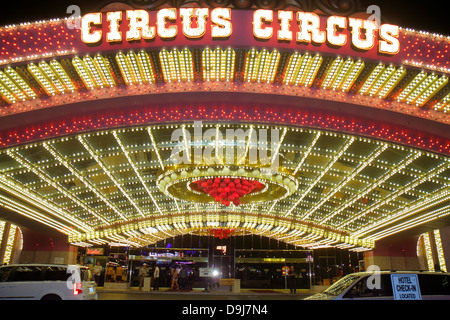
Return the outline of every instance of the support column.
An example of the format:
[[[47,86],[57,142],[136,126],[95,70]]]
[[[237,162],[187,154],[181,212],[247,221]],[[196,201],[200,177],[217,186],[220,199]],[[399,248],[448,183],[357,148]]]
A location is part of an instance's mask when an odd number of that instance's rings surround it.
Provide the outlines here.
[[[419,258],[421,266],[421,270],[436,271],[442,271],[447,272],[447,266],[450,261],[450,227],[445,227],[447,228],[437,229],[421,234],[419,240],[418,244],[418,248]]]
[[[16,226],[15,234],[11,251],[10,264],[15,264],[19,263],[23,243],[22,242],[22,232],[20,228]]]
[[[67,236],[61,233],[42,233],[26,228],[22,228],[23,236],[23,248],[20,257],[20,263],[45,263],[68,264],[74,264],[76,263],[78,248],[69,244],[67,241]]]
[[[434,244],[436,257],[436,261],[437,269],[441,271],[447,272],[450,265],[450,227],[446,227],[441,229],[433,231]]]
[[[4,232],[0,232],[0,265],[4,263],[5,255],[8,242],[9,234],[11,226],[12,225],[8,222],[7,221],[4,225],[3,231]]]
[[[376,242],[376,246],[374,250],[365,253],[364,259],[366,268],[371,265],[376,265],[382,270],[420,270],[419,260],[417,254],[417,243],[419,236],[415,236],[405,239],[382,239]]]

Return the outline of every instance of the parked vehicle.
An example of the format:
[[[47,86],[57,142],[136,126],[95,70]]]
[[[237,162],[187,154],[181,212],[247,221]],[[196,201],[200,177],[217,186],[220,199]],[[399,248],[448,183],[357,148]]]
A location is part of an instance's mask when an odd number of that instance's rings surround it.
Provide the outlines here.
[[[94,300],[98,298],[96,285],[92,278],[89,268],[85,266],[71,265],[47,264],[15,264],[0,267],[0,299],[5,300],[9,299],[16,300],[20,299],[35,300]]]
[[[322,292],[306,298],[306,300],[450,300],[450,273],[413,271],[381,271],[377,272],[363,272],[350,274],[342,278]]]

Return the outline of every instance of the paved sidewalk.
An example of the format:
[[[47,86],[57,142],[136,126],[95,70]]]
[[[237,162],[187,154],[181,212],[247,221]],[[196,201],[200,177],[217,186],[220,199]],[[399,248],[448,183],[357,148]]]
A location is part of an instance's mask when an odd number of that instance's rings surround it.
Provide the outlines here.
[[[99,300],[121,299],[126,300],[142,299],[161,300],[169,299],[167,300],[215,300],[219,299],[228,300],[297,300],[305,298],[322,290],[322,288],[304,289],[297,289],[296,294],[291,294],[289,289],[243,289],[239,292],[226,291],[224,287],[223,289],[214,288],[214,290],[204,291],[204,288],[194,288],[191,290],[179,290],[173,291],[168,288],[161,288],[157,291],[152,290],[148,291],[140,290],[134,287],[123,289],[107,289],[98,287]]]

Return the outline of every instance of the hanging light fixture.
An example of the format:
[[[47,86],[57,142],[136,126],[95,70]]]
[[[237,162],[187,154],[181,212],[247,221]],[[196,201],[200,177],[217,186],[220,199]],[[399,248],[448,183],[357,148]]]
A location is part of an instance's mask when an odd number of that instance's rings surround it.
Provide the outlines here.
[[[255,180],[234,178],[223,178],[217,177],[213,179],[201,179],[194,182],[194,185],[202,192],[208,194],[215,199],[215,201],[224,205],[228,206],[232,203],[237,206],[240,204],[240,198],[252,192],[257,192],[262,190],[265,186],[264,184]]]

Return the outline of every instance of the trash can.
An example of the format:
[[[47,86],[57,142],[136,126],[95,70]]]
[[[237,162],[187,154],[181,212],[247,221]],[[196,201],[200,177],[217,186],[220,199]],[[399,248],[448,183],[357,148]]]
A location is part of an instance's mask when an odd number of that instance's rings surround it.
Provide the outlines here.
[[[144,280],[143,286],[142,290],[145,291],[150,291],[151,289],[151,277],[145,277]]]
[[[233,292],[236,293],[240,293],[241,291],[241,279],[234,279]]]

